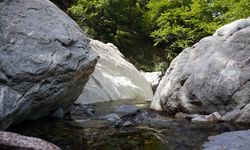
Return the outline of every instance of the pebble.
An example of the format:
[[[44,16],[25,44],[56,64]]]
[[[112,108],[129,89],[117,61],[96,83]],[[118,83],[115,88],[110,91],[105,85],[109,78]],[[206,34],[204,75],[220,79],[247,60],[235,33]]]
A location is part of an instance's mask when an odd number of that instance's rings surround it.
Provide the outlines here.
[[[122,126],[124,127],[128,127],[134,124],[130,121],[127,121],[123,123]]]
[[[109,115],[99,117],[99,119],[103,119],[108,121],[114,123],[121,120],[121,119],[117,114],[113,113],[111,114],[107,114]]]

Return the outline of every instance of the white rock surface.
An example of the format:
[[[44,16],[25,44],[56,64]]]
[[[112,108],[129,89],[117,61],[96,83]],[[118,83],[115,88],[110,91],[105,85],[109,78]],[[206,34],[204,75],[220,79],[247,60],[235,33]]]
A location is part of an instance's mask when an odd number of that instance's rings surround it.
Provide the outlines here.
[[[153,94],[151,86],[141,74],[132,64],[125,60],[124,56],[120,52],[117,47],[110,43],[106,44],[96,40],[91,40],[90,44],[92,49],[99,54],[100,58],[97,64],[94,72],[91,76],[83,91],[83,92],[75,103],[82,104],[86,104],[100,102],[115,100],[128,99],[139,99],[152,100]]]
[[[157,90],[156,89],[160,82],[162,76],[162,72],[158,71],[160,72],[141,72],[144,77],[151,85],[153,89],[153,90]]]
[[[150,107],[157,110],[163,110],[170,114],[174,114],[178,112],[205,114],[210,114],[214,112],[218,112],[222,116],[222,120],[239,122],[250,123],[250,54],[250,18],[235,21],[218,29],[214,35],[209,37],[204,38],[196,44],[189,48],[187,48],[174,59],[160,83],[155,94],[154,99]]]

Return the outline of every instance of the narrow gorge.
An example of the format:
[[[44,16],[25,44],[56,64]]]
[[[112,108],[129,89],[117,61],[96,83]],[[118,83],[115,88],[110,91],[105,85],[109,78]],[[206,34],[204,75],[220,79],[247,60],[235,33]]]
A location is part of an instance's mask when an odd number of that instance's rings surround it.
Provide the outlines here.
[[[175,57],[169,66],[164,66],[168,70],[151,72],[139,70],[126,57],[118,47],[111,43],[106,43],[89,37],[79,26],[76,22],[49,0],[1,0],[0,5],[0,139],[0,149],[7,150],[11,149],[74,150],[91,149],[102,150],[234,150],[248,150],[250,145],[250,34],[250,18],[236,20],[217,29],[213,35],[205,37],[190,47],[186,48]]]

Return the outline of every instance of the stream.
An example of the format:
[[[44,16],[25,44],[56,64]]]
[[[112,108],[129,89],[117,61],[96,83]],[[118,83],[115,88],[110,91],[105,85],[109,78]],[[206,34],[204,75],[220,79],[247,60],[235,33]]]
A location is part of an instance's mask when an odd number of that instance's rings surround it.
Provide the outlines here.
[[[229,131],[233,131],[245,129],[249,129],[249,126],[237,125],[223,122],[219,123],[192,123],[188,120],[184,119],[176,119],[161,113],[150,110],[149,107],[150,102],[135,100],[119,100],[121,101],[105,102],[83,106],[94,110],[92,116],[85,113],[85,111],[81,111],[81,107],[75,104],[71,109],[70,113],[66,114],[63,119],[51,118],[45,118],[34,121],[26,121],[17,125],[12,126],[7,130],[29,136],[38,137],[53,143],[65,150],[146,150],[198,150],[202,149],[202,144],[207,141],[208,137]],[[131,114],[127,114],[121,117],[123,122],[128,121],[133,123],[127,127],[111,123],[105,120],[100,120],[99,117],[109,114],[114,112],[116,107],[123,104],[132,105],[139,107],[141,111]]]

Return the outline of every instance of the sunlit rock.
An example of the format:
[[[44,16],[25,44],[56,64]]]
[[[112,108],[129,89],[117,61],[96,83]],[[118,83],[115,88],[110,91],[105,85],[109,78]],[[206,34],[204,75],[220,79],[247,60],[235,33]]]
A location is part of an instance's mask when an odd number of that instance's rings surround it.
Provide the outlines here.
[[[0,128],[4,129],[14,123],[18,123],[26,119],[37,119],[48,115],[60,108],[66,110],[77,98],[81,93],[84,86],[87,81],[89,76],[93,71],[97,60],[97,56],[94,52],[90,50],[89,44],[89,40],[75,22],[63,12],[48,0],[27,0],[23,1],[15,0],[1,0],[0,3]]]
[[[136,68],[132,64],[128,62],[120,52],[117,47],[110,43],[106,44],[96,40],[91,40],[90,44],[92,49],[93,50],[100,55],[100,59],[99,59],[94,72],[91,76],[82,93],[79,97],[76,103],[81,104],[85,104],[99,102],[115,100],[130,99],[139,99],[152,100],[153,94],[152,89],[150,85]]]
[[[174,59],[160,83],[155,94],[151,107],[152,109],[163,110],[170,114],[174,114],[180,112],[206,114],[210,114],[214,112],[218,112],[222,115],[222,119],[226,121],[230,121],[250,123],[250,54],[250,19],[242,19],[224,26],[218,29],[213,36],[207,37],[203,39],[191,47],[187,48]]]

